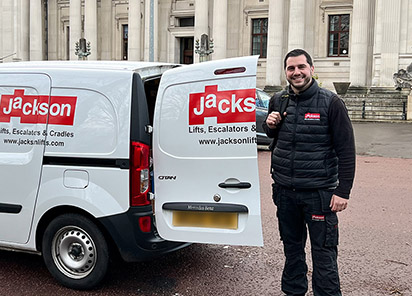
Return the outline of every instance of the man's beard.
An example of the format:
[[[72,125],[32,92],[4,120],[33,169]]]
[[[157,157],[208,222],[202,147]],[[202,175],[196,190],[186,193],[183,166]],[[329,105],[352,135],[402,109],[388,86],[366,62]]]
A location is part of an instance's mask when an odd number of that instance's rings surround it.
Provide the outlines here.
[[[311,77],[309,76],[301,77],[302,81],[301,80],[297,83],[296,84],[294,79],[290,79],[289,82],[296,90],[301,91],[305,90],[310,84],[311,80]]]

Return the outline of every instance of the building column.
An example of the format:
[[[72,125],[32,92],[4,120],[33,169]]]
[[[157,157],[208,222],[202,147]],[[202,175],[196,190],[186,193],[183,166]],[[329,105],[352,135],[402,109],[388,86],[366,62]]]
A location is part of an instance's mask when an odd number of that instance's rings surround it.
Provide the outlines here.
[[[1,38],[0,45],[0,58],[2,58],[0,62],[8,62],[13,60],[16,56],[16,49],[14,39],[16,33],[16,29],[14,28],[15,2],[11,0],[2,0],[0,3],[0,40]]]
[[[222,59],[226,58],[227,50],[227,22],[228,16],[227,12],[228,8],[228,4],[227,0],[214,0],[213,15],[213,34],[214,52],[212,55],[212,59],[215,60]]]
[[[86,1],[85,2],[85,24],[84,28],[85,32],[85,38],[90,44],[91,49],[91,53],[88,57],[88,60],[97,60],[98,47],[97,40],[97,0],[88,0]]]
[[[210,39],[209,31],[208,16],[209,18],[208,1],[209,0],[196,0],[195,3],[195,20],[194,35],[195,43],[198,38],[200,44],[202,34],[207,34]],[[199,61],[199,55],[194,52],[194,63],[198,63]]]
[[[382,17],[381,15],[382,23],[382,33],[381,54],[380,77],[380,86],[387,87],[394,87],[393,74],[399,70],[399,50],[400,36],[401,4],[402,0],[394,0],[392,1],[382,1]]]
[[[157,26],[158,20],[158,0],[145,0],[145,25],[144,48],[144,60],[152,62],[158,60],[158,24]]]
[[[304,41],[303,45],[305,50],[312,55],[312,58],[315,54],[315,45],[316,41],[319,37],[318,36],[316,24],[317,19],[316,14],[317,16],[317,0],[305,0],[305,12],[306,10],[305,19],[305,28]]]
[[[306,13],[305,6],[305,0],[290,0],[289,17],[289,22],[288,45],[288,51],[298,48],[304,49],[305,45],[304,40],[305,42],[305,32],[306,28],[305,23],[305,17]]]
[[[47,47],[48,55],[48,60],[57,60],[59,59],[58,50],[59,46],[58,45],[60,29],[60,21],[58,18],[58,11],[57,0],[48,1],[48,49]]]
[[[129,1],[128,25],[128,60],[139,61],[141,60],[141,5],[140,0]]]
[[[70,16],[69,20],[70,32],[70,43],[69,47],[70,51],[69,57],[70,55],[70,60],[77,60],[78,58],[75,54],[75,46],[76,42],[79,42],[79,40],[82,36],[82,25],[81,4],[81,0],[70,0],[70,7],[69,12]]]
[[[14,37],[14,46],[16,55],[12,57],[15,61],[29,61],[29,20],[30,16],[29,11],[29,0],[20,0],[14,2],[14,24],[15,28]]]
[[[105,21],[101,21],[99,31],[101,38],[101,49],[100,47],[101,60],[111,60],[112,58],[112,20],[112,0],[101,0],[101,9],[100,11],[101,15],[100,19]]]
[[[281,78],[283,74],[283,54],[282,50],[283,46],[283,36],[284,24],[283,26],[284,19],[283,15],[284,9],[284,0],[273,0],[269,2],[269,8],[268,31],[267,55],[266,78],[266,85],[270,88],[277,87],[281,87]]]
[[[13,18],[14,37],[13,44],[13,51],[15,54],[13,58],[18,61],[22,59],[20,58],[21,54],[21,45],[20,47],[21,39],[21,29],[22,31],[20,19],[21,21],[21,1],[14,1],[14,5],[13,6],[12,11],[10,14]],[[0,55],[1,57],[1,52]]]
[[[350,54],[350,77],[351,87],[366,87],[367,80],[368,50],[368,38],[365,37],[368,36],[369,12],[369,0],[354,0],[353,5],[352,26],[352,30]]]
[[[20,43],[21,52],[20,59],[23,61],[28,61],[30,58],[29,50],[30,44],[30,21],[29,23],[30,15],[30,0],[21,0],[21,17],[20,21],[21,27],[21,45]]]
[[[29,21],[30,25],[30,35],[29,39],[30,45],[30,49],[29,56],[31,61],[38,61],[43,60],[43,35],[42,37],[43,31],[42,26],[43,22],[42,13],[42,0],[31,0],[30,3]]]

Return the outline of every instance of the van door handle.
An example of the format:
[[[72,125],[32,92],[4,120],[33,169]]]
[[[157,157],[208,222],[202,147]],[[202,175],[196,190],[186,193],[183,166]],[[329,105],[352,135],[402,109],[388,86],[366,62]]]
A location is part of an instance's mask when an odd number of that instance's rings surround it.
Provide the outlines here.
[[[248,182],[229,183],[224,182],[217,185],[221,188],[227,188],[242,189],[246,189],[251,188],[251,184]]]

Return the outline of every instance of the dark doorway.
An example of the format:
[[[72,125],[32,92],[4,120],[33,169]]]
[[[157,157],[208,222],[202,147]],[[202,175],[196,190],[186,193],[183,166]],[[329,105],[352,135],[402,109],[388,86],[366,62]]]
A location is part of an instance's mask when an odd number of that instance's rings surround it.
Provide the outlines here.
[[[193,64],[193,53],[194,41],[194,37],[184,37],[180,38],[180,63],[183,64]]]

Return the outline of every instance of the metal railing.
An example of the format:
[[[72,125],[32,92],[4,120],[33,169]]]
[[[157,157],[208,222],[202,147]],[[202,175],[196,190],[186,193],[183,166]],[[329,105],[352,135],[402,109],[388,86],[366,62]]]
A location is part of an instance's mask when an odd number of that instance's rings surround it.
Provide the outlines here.
[[[402,120],[407,120],[407,113],[406,106],[406,102],[403,102],[403,109],[402,116]]]
[[[362,119],[365,119],[366,115],[366,102],[364,99],[362,102]]]
[[[403,120],[407,120],[407,102],[403,101],[402,104],[402,112],[401,119]],[[362,119],[366,119],[366,100],[362,100],[362,108],[361,117]]]
[[[16,53],[11,53],[13,54],[10,54],[0,58],[0,63],[3,63],[3,60],[10,57],[14,55],[16,55]]]

